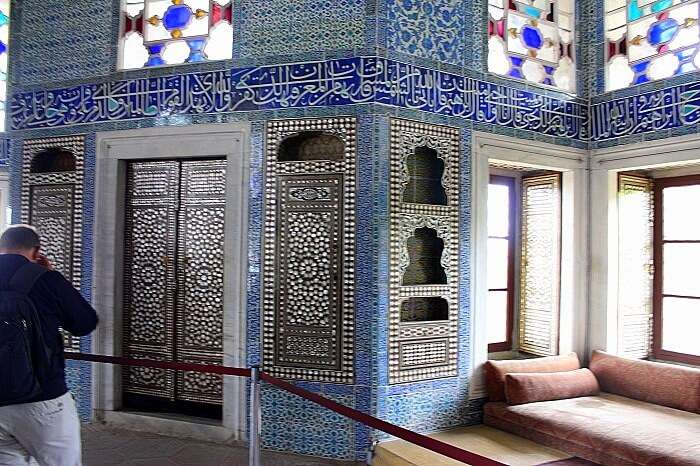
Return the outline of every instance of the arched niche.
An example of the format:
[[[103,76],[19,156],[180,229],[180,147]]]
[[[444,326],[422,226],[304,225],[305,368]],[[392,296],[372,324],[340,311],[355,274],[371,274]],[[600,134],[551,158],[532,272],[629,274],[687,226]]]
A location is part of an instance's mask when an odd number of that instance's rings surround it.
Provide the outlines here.
[[[53,147],[39,152],[32,158],[30,166],[30,173],[35,174],[45,173],[72,172],[76,170],[76,159],[74,154],[70,151],[66,149],[58,147]]]
[[[401,322],[422,322],[441,321],[448,320],[449,312],[449,306],[447,300],[441,297],[413,297],[405,300],[401,304]]]
[[[345,143],[339,136],[321,131],[304,131],[284,139],[279,146],[278,159],[281,162],[290,162],[317,161],[321,160],[332,161],[340,161],[344,159],[345,155]]]
[[[442,183],[445,169],[445,161],[439,157],[437,150],[426,146],[420,146],[415,148],[414,152],[406,158],[406,167],[409,177],[407,184],[404,188],[402,202],[407,203],[441,205],[447,205],[447,196],[446,191]]]
[[[444,242],[438,235],[437,230],[430,228],[424,227],[416,229],[413,235],[407,241],[406,245],[409,257],[409,263],[403,276],[402,283],[403,286],[425,285],[442,285],[447,284],[447,276],[441,261],[444,248]]]

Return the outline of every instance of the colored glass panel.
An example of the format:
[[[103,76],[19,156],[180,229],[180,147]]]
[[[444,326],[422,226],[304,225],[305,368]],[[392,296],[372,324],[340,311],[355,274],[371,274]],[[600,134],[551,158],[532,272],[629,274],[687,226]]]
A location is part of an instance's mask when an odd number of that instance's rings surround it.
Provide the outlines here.
[[[233,0],[122,0],[122,22],[120,40],[120,69],[128,69],[228,59],[232,58],[233,38],[232,20],[233,14]]]
[[[7,81],[8,53],[9,49],[10,6],[10,0],[0,0],[0,132],[4,132],[5,128],[6,105]]]
[[[698,50],[700,43],[700,29],[698,22],[700,15],[700,3],[696,0],[605,0],[606,55],[606,90],[613,90],[698,70]]]
[[[555,87],[570,92],[575,91],[575,63],[573,42],[574,38],[574,0],[489,0],[489,22],[488,26],[489,42],[488,68],[490,72],[510,77]]]

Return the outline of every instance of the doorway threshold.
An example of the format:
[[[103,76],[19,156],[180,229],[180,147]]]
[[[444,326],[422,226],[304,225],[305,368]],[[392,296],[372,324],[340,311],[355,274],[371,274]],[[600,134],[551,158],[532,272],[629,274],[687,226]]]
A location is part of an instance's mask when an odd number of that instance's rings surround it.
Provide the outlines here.
[[[198,440],[216,443],[234,445],[242,444],[242,442],[234,440],[236,436],[232,430],[223,426],[220,421],[204,418],[164,413],[153,413],[137,411],[105,411],[101,417],[104,424],[109,427],[119,429],[158,434],[180,438]]]

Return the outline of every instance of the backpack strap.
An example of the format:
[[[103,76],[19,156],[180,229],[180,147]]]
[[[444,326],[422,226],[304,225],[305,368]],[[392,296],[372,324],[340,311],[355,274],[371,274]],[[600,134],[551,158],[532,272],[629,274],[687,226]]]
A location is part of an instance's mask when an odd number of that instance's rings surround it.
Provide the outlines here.
[[[9,288],[14,291],[20,292],[27,295],[32,289],[36,283],[48,270],[44,267],[30,262],[20,267],[9,281]]]

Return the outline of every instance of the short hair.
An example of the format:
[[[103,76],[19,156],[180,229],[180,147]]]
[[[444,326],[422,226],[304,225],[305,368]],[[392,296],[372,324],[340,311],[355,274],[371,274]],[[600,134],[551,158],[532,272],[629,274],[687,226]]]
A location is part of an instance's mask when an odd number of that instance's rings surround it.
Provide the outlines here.
[[[14,252],[31,250],[40,246],[40,238],[35,228],[29,225],[12,225],[5,230],[0,237],[0,250]]]

